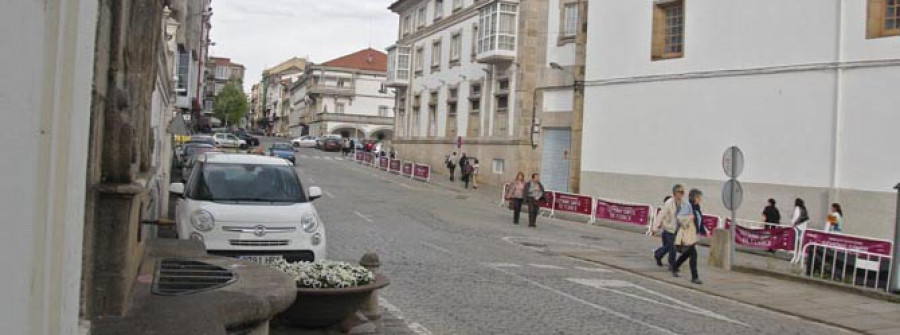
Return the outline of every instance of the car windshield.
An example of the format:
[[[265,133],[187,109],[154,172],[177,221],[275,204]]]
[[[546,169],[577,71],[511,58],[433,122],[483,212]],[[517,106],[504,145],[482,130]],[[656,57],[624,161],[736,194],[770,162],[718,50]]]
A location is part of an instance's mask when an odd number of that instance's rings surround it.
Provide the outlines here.
[[[307,201],[298,178],[292,167],[284,165],[223,164],[219,163],[206,164],[191,179],[190,192],[186,195],[192,199],[219,202],[264,202],[299,203]]]
[[[273,144],[271,147],[272,150],[289,151],[293,151],[293,147],[289,144],[285,143],[275,143],[277,144]]]

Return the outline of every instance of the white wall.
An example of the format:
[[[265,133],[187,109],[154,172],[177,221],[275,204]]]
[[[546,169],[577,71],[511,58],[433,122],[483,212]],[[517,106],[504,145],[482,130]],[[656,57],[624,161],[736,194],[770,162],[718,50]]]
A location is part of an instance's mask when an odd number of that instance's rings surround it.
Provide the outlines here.
[[[546,58],[548,64],[554,62],[563,66],[573,65],[575,62],[575,43],[568,43],[558,47],[558,40],[560,29],[561,14],[560,5],[560,0],[549,0],[547,35],[547,53]]]
[[[78,330],[78,319],[86,168],[95,29],[97,5],[95,1],[71,0],[48,0],[40,2],[29,1],[5,2],[0,20],[7,29],[0,29],[0,40],[16,47],[0,49],[0,60],[4,74],[0,79],[0,108],[5,119],[0,125],[0,141],[16,144],[3,146],[0,152],[5,157],[15,157],[0,162],[0,209],[8,226],[16,229],[0,236],[0,252],[5,255],[0,262],[0,286],[5,294],[0,304],[0,324],[5,334],[75,334]]]
[[[542,111],[547,112],[570,112],[573,110],[574,92],[572,88],[566,89],[544,90],[542,100]]]

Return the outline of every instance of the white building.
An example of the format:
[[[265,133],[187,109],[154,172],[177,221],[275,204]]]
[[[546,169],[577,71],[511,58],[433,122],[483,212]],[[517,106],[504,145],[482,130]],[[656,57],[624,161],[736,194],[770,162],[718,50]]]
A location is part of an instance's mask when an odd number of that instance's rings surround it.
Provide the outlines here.
[[[478,158],[482,167],[481,182],[497,185],[512,179],[517,171],[542,173],[548,186],[560,190],[568,190],[570,161],[578,153],[570,150],[573,103],[573,74],[576,61],[575,42],[579,16],[576,1],[558,0],[525,1],[511,0],[476,1],[472,0],[398,0],[389,7],[399,18],[399,35],[396,44],[388,48],[389,58],[388,85],[397,88],[397,131],[395,143],[407,158],[442,167],[443,157],[454,151]],[[531,103],[538,98],[538,107]]]
[[[262,111],[258,111],[264,116],[262,126],[269,135],[287,136],[290,134],[289,123],[289,117],[291,109],[290,102],[290,88],[293,83],[297,82],[304,73],[307,61],[303,58],[293,57],[271,68],[264,70],[262,76],[260,99],[263,101],[257,101]]]
[[[337,134],[347,137],[362,139],[389,140],[393,137],[394,121],[394,95],[385,86],[386,77],[387,57],[384,53],[371,49],[366,49],[320,64],[308,65],[304,75],[290,88],[291,122],[291,136]]]
[[[891,0],[777,0],[739,1],[694,0],[642,1],[594,1],[590,2],[586,73],[582,193],[658,204],[676,181],[705,191],[707,212],[725,214],[718,194],[724,177],[721,166],[722,152],[731,145],[739,145],[746,155],[746,169],[739,179],[744,183],[745,198],[738,217],[759,221],[766,198],[776,198],[784,221],[790,220],[794,197],[805,198],[814,228],[822,227],[829,202],[842,203],[847,233],[886,238],[892,233],[895,205],[892,187],[900,181],[900,142],[897,80],[900,76],[900,8]]]

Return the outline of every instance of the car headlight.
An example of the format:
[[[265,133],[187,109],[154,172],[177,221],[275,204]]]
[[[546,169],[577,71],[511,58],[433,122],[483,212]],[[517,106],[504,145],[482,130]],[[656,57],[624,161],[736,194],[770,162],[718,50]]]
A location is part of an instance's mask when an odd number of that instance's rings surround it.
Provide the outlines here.
[[[191,214],[190,220],[192,225],[195,229],[199,231],[206,232],[211,231],[215,226],[215,222],[212,214],[207,211],[203,210],[197,210]]]
[[[316,216],[312,214],[307,214],[302,217],[301,224],[301,229],[308,233],[313,233],[318,227],[318,220]]]

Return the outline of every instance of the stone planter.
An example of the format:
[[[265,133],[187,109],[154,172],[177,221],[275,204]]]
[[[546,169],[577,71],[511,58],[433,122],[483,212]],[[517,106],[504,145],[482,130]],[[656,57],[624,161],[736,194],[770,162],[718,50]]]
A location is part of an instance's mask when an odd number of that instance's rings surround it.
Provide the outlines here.
[[[367,285],[349,288],[331,288],[325,289],[297,288],[297,294],[294,303],[280,315],[281,321],[291,326],[310,329],[331,327],[336,325],[355,313],[371,294],[374,290],[386,287],[389,283],[386,277],[380,274],[376,274],[374,282]]]

